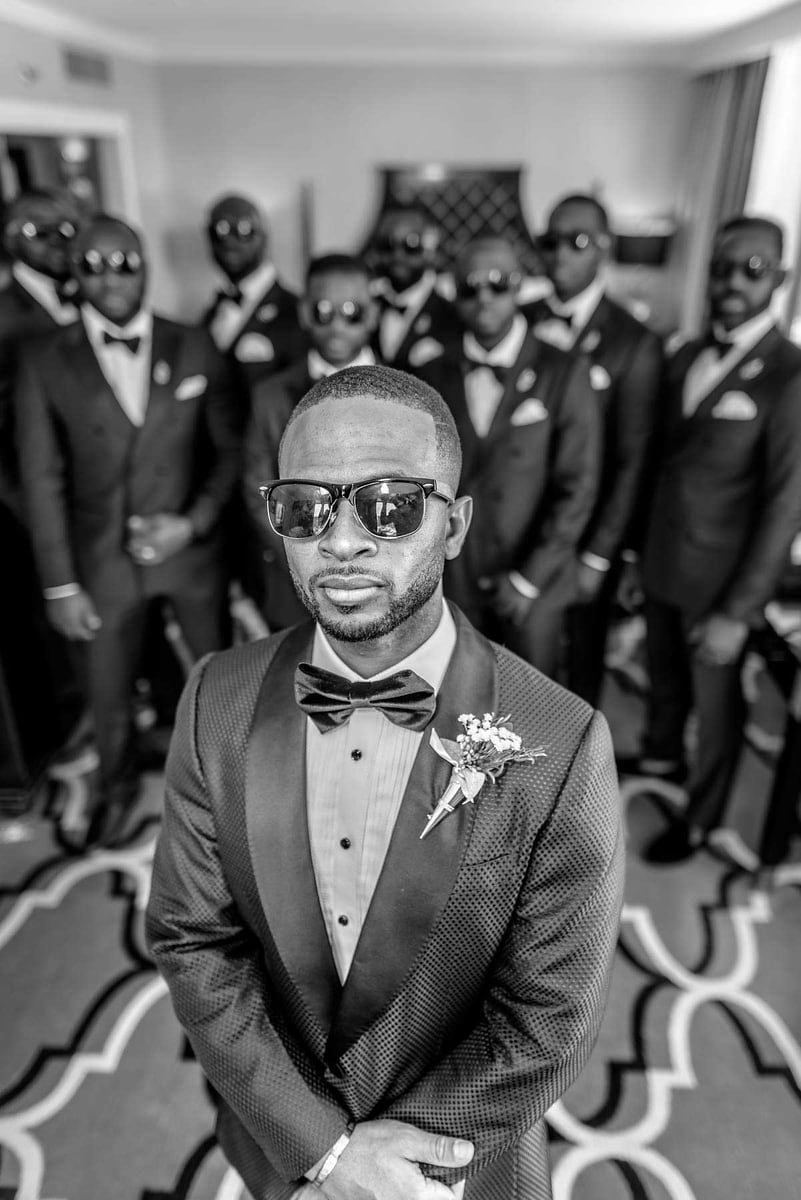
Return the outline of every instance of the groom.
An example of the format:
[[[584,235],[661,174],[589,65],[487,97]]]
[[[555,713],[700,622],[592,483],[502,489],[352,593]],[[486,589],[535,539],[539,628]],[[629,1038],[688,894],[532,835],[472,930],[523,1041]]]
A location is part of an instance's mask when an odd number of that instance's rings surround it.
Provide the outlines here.
[[[623,876],[619,804],[609,736],[603,717],[478,632],[441,597],[443,562],[458,555],[470,521],[471,500],[457,495],[461,454],[453,420],[437,392],[390,367],[347,368],[315,385],[293,412],[280,448],[280,475],[263,489],[269,520],[283,540],[294,583],[315,622],[200,661],[184,693],[168,764],[165,821],[156,856],[147,928],[151,947],[201,1065],[221,1097],[217,1136],[256,1200],[280,1200],[320,1194],[334,1200],[546,1200],[551,1196],[543,1116],[585,1064],[601,1021],[617,930]],[[524,749],[546,751],[532,762],[514,762],[421,839],[420,834],[451,778],[451,766],[429,745],[431,732],[454,742],[465,714],[507,716]]]

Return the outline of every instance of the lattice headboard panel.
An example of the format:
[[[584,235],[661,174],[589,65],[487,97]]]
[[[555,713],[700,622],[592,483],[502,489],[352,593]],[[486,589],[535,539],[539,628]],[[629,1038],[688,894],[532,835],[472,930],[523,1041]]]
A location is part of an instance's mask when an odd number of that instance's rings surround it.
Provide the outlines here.
[[[372,229],[362,248],[363,253],[369,252],[380,217],[387,208],[400,204],[416,203],[429,212],[441,231],[441,267],[447,267],[460,246],[480,234],[491,233],[506,237],[515,245],[526,272],[531,275],[542,274],[536,248],[522,211],[520,196],[520,187],[523,168],[457,167],[430,165],[379,168],[382,188],[382,201]]]

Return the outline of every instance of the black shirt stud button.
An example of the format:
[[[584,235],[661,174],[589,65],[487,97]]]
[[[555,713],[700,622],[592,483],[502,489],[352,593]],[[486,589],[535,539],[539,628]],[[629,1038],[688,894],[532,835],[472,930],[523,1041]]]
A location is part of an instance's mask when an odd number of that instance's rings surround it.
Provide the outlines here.
[[[345,837],[340,840],[340,846],[344,849],[349,849],[352,845],[350,838]]]
[[[338,918],[338,923],[342,926],[347,926],[349,923],[349,918],[345,915],[340,915]]]
[[[351,750],[351,757],[353,761],[357,761],[361,760],[362,756],[362,752],[358,749]]]

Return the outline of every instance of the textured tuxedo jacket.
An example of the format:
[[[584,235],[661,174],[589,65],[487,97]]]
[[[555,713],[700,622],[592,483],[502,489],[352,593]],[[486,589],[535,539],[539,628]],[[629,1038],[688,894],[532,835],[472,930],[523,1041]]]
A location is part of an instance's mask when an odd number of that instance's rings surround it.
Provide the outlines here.
[[[452,738],[461,712],[508,712],[525,746],[544,746],[548,755],[534,764],[514,764],[472,804],[463,804],[422,842],[418,836],[449,779],[450,767],[432,751],[425,732],[348,979],[340,986],[319,906],[309,844],[305,799],[305,718],[293,699],[294,667],[311,656],[312,625],[200,661],[183,696],[167,769],[167,799],[147,918],[148,940],[198,1059],[222,1098],[218,1133],[224,1149],[257,1200],[286,1200],[295,1181],[339,1138],[349,1120],[393,1118],[476,1142],[476,1157],[467,1170],[443,1172],[450,1181],[468,1175],[467,1200],[536,1200],[550,1196],[541,1119],[585,1064],[601,1020],[618,923],[622,878],[620,811],[610,740],[603,717],[508,652],[482,638],[455,609],[458,638],[431,727]]]
[[[299,325],[297,309],[298,296],[276,280],[259,299],[253,311],[225,352],[233,363],[247,395],[258,381],[286,368],[306,351],[306,339]],[[209,327],[222,301],[218,295],[204,314],[202,322],[205,327]]]
[[[486,438],[477,437],[465,400],[465,377],[470,365],[454,350],[421,369],[419,376],[440,392],[453,413],[463,446],[463,468],[460,492],[474,497],[474,516],[461,556],[451,564],[447,579],[449,595],[469,609],[479,601],[475,584],[478,576],[516,569],[543,592],[561,579],[572,560],[595,501],[600,459],[601,428],[598,405],[590,387],[587,364],[528,334],[506,381],[502,398]]]
[[[207,572],[218,568],[217,522],[239,479],[241,449],[227,366],[204,331],[154,316],[150,392],[145,422],[139,429],[130,422],[105,379],[81,321],[61,329],[24,352],[16,392],[19,455],[25,501],[42,587],[50,587],[78,581],[97,603],[124,605],[132,595],[170,593],[178,581],[203,583]],[[125,551],[127,518],[133,514],[146,516],[160,512],[189,515],[197,532],[195,541],[160,566],[138,567]]]
[[[693,621],[715,609],[747,622],[758,621],[764,605],[771,599],[787,558],[789,547],[801,524],[801,350],[773,328],[702,400],[692,417],[682,415],[682,395],[687,372],[703,346],[695,341],[680,349],[668,367],[660,464],[645,547],[644,574],[646,590],[655,598],[678,607]]]
[[[601,419],[603,436],[600,478],[596,502],[579,547],[613,562],[626,539],[636,504],[642,497],[642,479],[652,441],[662,378],[663,358],[661,342],[657,335],[622,306],[604,295],[588,322],[576,337],[573,354],[586,354],[591,363],[590,381]],[[538,301],[522,309],[536,333],[538,323],[548,317],[549,311],[545,301]]]

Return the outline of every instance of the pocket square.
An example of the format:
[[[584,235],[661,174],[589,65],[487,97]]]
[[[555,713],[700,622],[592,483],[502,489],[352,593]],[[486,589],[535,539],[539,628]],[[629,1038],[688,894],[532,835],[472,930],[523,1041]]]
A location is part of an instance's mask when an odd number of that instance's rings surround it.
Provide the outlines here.
[[[730,391],[722,395],[712,410],[711,414],[714,418],[726,420],[753,420],[757,415],[757,405],[747,393],[738,391]]]
[[[511,413],[510,422],[511,426],[522,426],[542,422],[548,418],[548,411],[541,399],[534,397],[528,397]]]
[[[424,337],[412,345],[408,353],[409,364],[414,367],[419,367],[442,355],[444,348],[440,342],[430,337]]]
[[[275,356],[275,351],[272,341],[264,335],[250,331],[242,336],[235,347],[235,358],[240,362],[246,363],[263,362],[271,362]]]
[[[196,376],[186,377],[180,382],[175,391],[175,399],[179,401],[185,401],[196,397],[203,394],[206,390],[208,382],[206,376],[202,375],[194,375]]]

